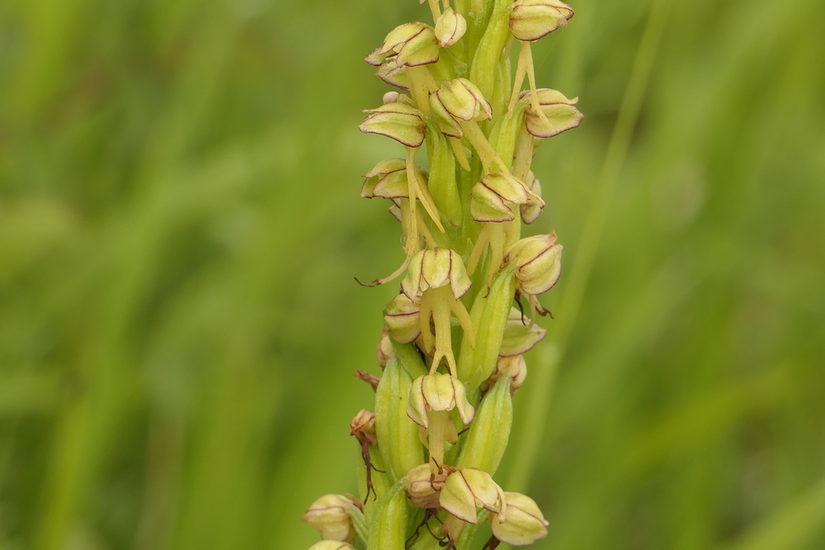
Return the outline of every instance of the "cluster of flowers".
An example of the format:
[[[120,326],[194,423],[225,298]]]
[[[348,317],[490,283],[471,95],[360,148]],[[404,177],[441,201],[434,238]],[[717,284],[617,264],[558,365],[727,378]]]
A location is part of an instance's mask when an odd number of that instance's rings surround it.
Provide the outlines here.
[[[365,502],[346,495],[325,495],[312,504],[304,517],[323,537],[311,550],[350,550],[357,534],[370,550],[424,549],[439,546],[462,549],[472,544],[485,517],[492,531],[484,548],[493,549],[501,542],[523,547],[546,535],[548,525],[536,503],[528,496],[504,490],[492,479],[506,448],[512,419],[512,394],[524,381],[527,371],[523,355],[546,334],[531,318],[546,312],[536,297],[553,287],[560,274],[562,249],[554,233],[522,237],[522,225],[534,222],[544,207],[540,183],[530,169],[536,143],[579,125],[582,118],[575,102],[556,90],[536,88],[530,43],[566,25],[574,10],[557,0],[455,0],[428,0],[435,25],[415,22],[398,25],[366,59],[384,81],[400,90],[386,93],[381,106],[369,110],[359,129],[391,138],[404,146],[405,156],[382,161],[365,174],[361,196],[390,200],[390,213],[400,222],[405,259],[395,272],[373,284],[382,284],[403,275],[399,292],[384,309],[385,328],[377,350],[382,377],[358,372],[376,391],[375,412],[360,411],[349,426],[361,449]],[[515,72],[511,75],[510,52],[514,41],[520,45]]]

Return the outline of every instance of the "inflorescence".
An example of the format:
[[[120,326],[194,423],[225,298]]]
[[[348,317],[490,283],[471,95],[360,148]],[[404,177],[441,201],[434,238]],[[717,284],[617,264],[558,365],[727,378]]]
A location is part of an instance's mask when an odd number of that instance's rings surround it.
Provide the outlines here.
[[[399,90],[385,93],[381,106],[368,110],[359,130],[395,139],[403,148],[403,156],[381,161],[364,175],[361,197],[388,199],[390,212],[401,225],[404,259],[393,273],[370,284],[377,285],[400,279],[400,291],[384,309],[385,327],[377,349],[381,378],[360,370],[356,374],[375,389],[374,412],[362,410],[349,423],[362,455],[363,499],[330,493],[313,502],[303,519],[318,529],[322,538],[311,550],[351,550],[357,535],[370,550],[470,548],[483,522],[491,527],[483,549],[493,549],[501,542],[517,546],[529,545],[547,534],[547,521],[531,497],[502,489],[493,478],[507,446],[512,419],[512,396],[528,375],[523,355],[546,335],[532,318],[548,313],[537,297],[552,288],[560,276],[562,248],[554,233],[522,237],[523,225],[533,223],[545,207],[541,184],[530,169],[535,148],[542,140],[578,126],[582,119],[576,103],[554,89],[536,88],[531,43],[568,24],[574,10],[557,0],[428,0],[434,23],[412,22],[397,26],[366,59],[383,81]]]

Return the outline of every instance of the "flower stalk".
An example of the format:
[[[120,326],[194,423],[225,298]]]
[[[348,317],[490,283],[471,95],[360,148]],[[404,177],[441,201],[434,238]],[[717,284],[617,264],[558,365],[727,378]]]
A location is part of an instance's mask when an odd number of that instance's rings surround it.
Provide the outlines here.
[[[547,522],[537,504],[527,495],[509,492],[497,484],[494,476],[507,447],[513,416],[513,395],[528,377],[525,355],[546,333],[533,320],[547,311],[537,298],[555,285],[561,273],[562,248],[555,233],[526,236],[524,227],[536,220],[545,206],[541,185],[530,167],[537,144],[579,125],[583,117],[576,102],[556,90],[537,87],[532,52],[533,42],[565,27],[573,15],[571,6],[556,0],[428,0],[432,21],[399,24],[366,59],[381,80],[398,89],[385,93],[380,106],[368,110],[359,130],[395,140],[399,145],[398,158],[383,160],[365,174],[360,196],[390,200],[390,211],[400,223],[402,238],[400,268],[369,286],[384,284],[400,277],[400,288],[383,312],[385,326],[378,345],[380,376],[359,370],[356,375],[375,389],[374,413],[363,409],[351,420],[350,431],[358,443],[362,483],[358,497],[328,494],[312,504],[304,517],[323,537],[313,548],[347,549],[362,544],[369,550],[496,548],[501,543],[526,547],[547,534]]]

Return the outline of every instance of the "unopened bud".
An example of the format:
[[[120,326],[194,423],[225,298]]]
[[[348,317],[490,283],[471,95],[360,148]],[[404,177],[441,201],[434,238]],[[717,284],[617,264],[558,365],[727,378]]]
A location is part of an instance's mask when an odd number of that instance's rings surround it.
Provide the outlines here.
[[[394,298],[387,306],[384,313],[384,319],[387,330],[392,339],[400,343],[409,343],[414,341],[420,333],[420,311],[419,306],[411,301],[405,294],[401,293]]]
[[[477,509],[480,507],[492,512],[498,512],[502,507],[501,489],[487,472],[471,468],[464,468],[453,472],[448,477],[441,491],[439,502],[441,507],[453,515],[466,522],[475,524],[478,520]]]
[[[409,497],[413,504],[421,508],[439,508],[439,494],[443,486],[446,479],[446,474],[433,473],[430,463],[424,463],[410,470],[405,477],[405,486]]]
[[[506,255],[506,261],[515,268],[515,274],[519,291],[525,294],[535,296],[548,290],[558,281],[561,271],[561,263],[562,245],[556,243],[556,237],[555,232],[547,235],[538,235],[522,239],[511,246]]]
[[[350,422],[351,433],[349,434],[353,436],[363,445],[375,445],[377,441],[375,429],[375,422],[376,418],[374,413],[361,409]]]
[[[322,538],[337,541],[352,541],[355,535],[349,510],[356,505],[346,496],[334,494],[327,494],[315,500],[303,516],[303,520],[320,531]]]
[[[467,25],[466,21],[462,15],[457,13],[451,8],[447,8],[438,19],[436,22],[434,32],[440,46],[446,48],[454,44],[463,37],[467,29]]]
[[[404,294],[415,303],[428,290],[449,286],[454,298],[460,298],[469,290],[471,283],[461,256],[452,250],[444,248],[435,248],[420,251],[411,259],[406,277],[401,281],[401,287]]]
[[[528,203],[520,205],[520,213],[522,220],[525,224],[529,224],[536,220],[540,214],[544,205],[540,202],[536,201],[529,201]],[[533,194],[538,197],[541,197],[541,185],[539,180],[535,176],[532,171],[530,171],[527,179],[528,187]]]
[[[432,412],[456,410],[462,422],[466,425],[472,421],[475,410],[466,397],[466,391],[464,385],[455,377],[448,374],[434,373],[420,376],[413,381],[410,391],[407,414],[417,425],[427,428],[429,424],[428,413]]]
[[[381,46],[369,54],[365,59],[367,63],[378,66],[388,57],[395,55],[395,62],[399,67],[423,65],[438,62],[439,54],[439,49],[434,32],[429,26],[419,22],[411,22],[400,25],[391,31],[385,38]]]
[[[546,536],[548,523],[544,518],[541,511],[533,499],[520,493],[506,492],[504,496],[505,503],[503,509],[500,513],[491,515],[490,521],[493,534],[500,541],[515,546],[524,546],[532,544],[537,540]]]
[[[510,357],[503,357],[499,359],[494,373],[491,378],[491,381],[502,379],[509,379],[511,392],[516,391],[523,383],[527,375],[527,369],[526,362],[521,354]]]
[[[492,118],[492,107],[475,84],[465,78],[457,78],[444,82],[434,94],[438,101],[450,115],[460,120],[469,121],[487,120]]]
[[[546,334],[546,330],[525,316],[524,313],[517,308],[513,307],[510,311],[505,328],[500,351],[500,356],[505,357],[520,355],[525,353],[531,349],[539,342],[543,339]]]
[[[386,327],[382,332],[376,351],[379,367],[384,370],[388,362],[395,354],[391,339],[390,338],[388,329]]]
[[[500,463],[508,444],[512,423],[512,399],[509,382],[495,382],[481,401],[478,410],[469,430],[465,436],[461,452],[455,464],[460,468],[476,468],[494,474]]]
[[[535,41],[557,29],[566,26],[569,19],[573,17],[574,11],[570,6],[558,0],[515,0],[510,16],[510,29],[515,38],[526,41]]]
[[[372,133],[386,136],[399,142],[409,147],[419,147],[425,138],[425,123],[419,110],[401,101],[386,104],[374,109],[366,110],[369,116],[358,126],[363,133]]]
[[[535,107],[531,102],[526,109],[526,127],[529,133],[536,137],[543,138],[549,138],[576,127],[582,122],[583,114],[574,106],[578,103],[578,98],[569,99],[559,92],[551,89],[537,89],[539,109],[541,113],[537,112]],[[530,101],[529,90],[521,93],[522,101]]]
[[[507,174],[495,173],[488,174],[480,181],[475,184],[471,192],[471,198],[470,209],[472,217],[477,221],[484,222],[501,222],[512,221],[515,217],[514,209],[516,205],[523,205],[528,203],[530,198],[521,182]]]

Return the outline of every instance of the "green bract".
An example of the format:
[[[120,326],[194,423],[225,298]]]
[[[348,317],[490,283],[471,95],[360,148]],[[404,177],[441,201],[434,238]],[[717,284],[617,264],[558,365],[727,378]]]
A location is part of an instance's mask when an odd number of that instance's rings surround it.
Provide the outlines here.
[[[353,540],[355,533],[350,517],[349,509],[354,506],[350,499],[342,495],[329,494],[321,497],[313,503],[303,516],[303,520],[319,530],[324,539],[340,541],[349,541]]]
[[[452,8],[448,8],[438,19],[435,26],[434,32],[440,46],[446,48],[454,44],[463,37],[467,29],[467,25],[466,21],[462,15],[455,12]]]

